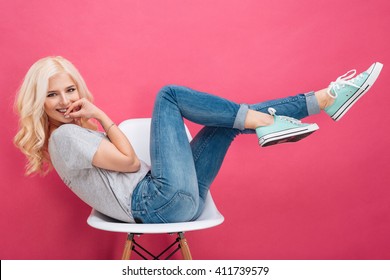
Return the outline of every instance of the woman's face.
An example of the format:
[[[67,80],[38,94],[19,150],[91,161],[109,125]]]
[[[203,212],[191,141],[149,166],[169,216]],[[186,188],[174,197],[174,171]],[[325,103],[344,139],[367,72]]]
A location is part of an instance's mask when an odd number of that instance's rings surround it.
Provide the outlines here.
[[[67,123],[71,123],[74,121],[70,118],[65,118],[64,114],[69,106],[74,102],[80,99],[79,93],[75,83],[71,77],[66,73],[59,73],[49,78],[48,90],[45,101],[44,106],[44,110],[48,117],[49,123],[51,126],[58,127],[63,124]]]

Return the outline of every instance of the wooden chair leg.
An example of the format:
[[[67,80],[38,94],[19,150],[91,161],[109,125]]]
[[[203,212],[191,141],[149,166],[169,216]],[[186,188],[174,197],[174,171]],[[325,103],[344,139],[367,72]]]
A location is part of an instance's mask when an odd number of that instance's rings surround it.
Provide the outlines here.
[[[122,256],[122,260],[130,260],[132,249],[133,244],[133,240],[134,234],[130,233],[129,232],[125,245],[124,250]]]
[[[184,233],[180,232],[181,233],[178,233],[180,241],[180,245],[181,251],[183,258],[183,259],[188,260],[192,260],[192,258],[188,244],[186,238],[184,237]]]

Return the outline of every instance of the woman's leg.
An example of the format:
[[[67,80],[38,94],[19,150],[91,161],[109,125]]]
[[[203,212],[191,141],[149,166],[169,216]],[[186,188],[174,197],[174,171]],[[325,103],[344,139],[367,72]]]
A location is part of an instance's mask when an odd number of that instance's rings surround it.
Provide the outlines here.
[[[333,99],[332,103],[324,94],[325,90],[314,93],[252,105],[249,112],[247,106],[234,103],[224,99],[177,86],[163,88],[157,98],[153,115],[151,152],[152,158],[152,172],[139,185],[134,192],[132,206],[136,217],[144,217],[146,222],[159,222],[184,221],[196,217],[199,213],[199,195],[204,198],[209,186],[217,174],[227,150],[234,137],[240,133],[254,133],[253,128],[259,125],[248,121],[255,114],[255,121],[268,122],[266,115],[257,112],[266,112],[269,107],[273,107],[281,115],[285,115],[299,119],[311,114],[319,112],[319,108],[324,109],[333,119],[337,120],[368,90],[379,74],[382,67],[381,63],[375,63],[367,71],[352,79],[350,75],[343,75],[330,85],[327,94]],[[190,147],[187,142],[182,117],[206,126],[195,138]],[[204,181],[199,184],[198,189],[198,181]],[[193,153],[194,159],[190,160]],[[302,105],[303,100],[306,104]],[[349,97],[351,93],[353,98]]]
[[[217,173],[227,150],[235,136],[241,132],[253,134],[253,130],[245,130],[245,122],[248,109],[248,105],[240,105],[225,99],[178,86],[169,86],[162,89],[157,97],[153,113],[151,133],[151,155],[152,165],[151,174],[139,184],[133,195],[133,214],[145,222],[168,222],[189,220],[198,215],[198,209],[202,208],[203,200],[199,201],[199,197],[204,198],[204,190],[199,196],[199,190],[207,189]],[[215,128],[207,128],[195,138],[191,149],[187,139],[184,127],[183,117],[193,122]],[[304,94],[300,97],[293,97],[286,99],[274,101],[267,103],[287,112],[295,113],[297,106],[290,106],[298,100],[305,100]],[[201,163],[207,159],[199,155],[206,153],[213,157],[211,167],[209,162]],[[298,107],[306,110],[298,116],[304,117],[308,113],[305,106]],[[261,112],[261,105],[253,105],[253,109]],[[198,168],[207,166],[207,175]],[[264,111],[268,104],[262,102]],[[148,209],[147,218],[143,213]],[[199,179],[201,185],[206,187],[199,187]]]

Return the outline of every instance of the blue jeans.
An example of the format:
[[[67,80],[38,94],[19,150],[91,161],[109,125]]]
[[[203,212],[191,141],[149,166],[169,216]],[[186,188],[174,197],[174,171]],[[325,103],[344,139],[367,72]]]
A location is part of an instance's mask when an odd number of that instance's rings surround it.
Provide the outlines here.
[[[236,136],[240,134],[252,134],[256,131],[243,128],[247,110],[251,109],[267,113],[269,107],[275,108],[278,114],[300,119],[320,111],[313,92],[251,105],[238,104],[219,97],[180,86],[166,86],[161,89],[156,98],[152,117],[150,150],[151,158],[151,170],[144,179],[139,182],[132,195],[132,213],[136,222],[149,223],[161,223],[182,222],[196,219],[202,212],[207,193],[221,166],[230,145]],[[186,134],[183,118],[204,126],[189,144]]]

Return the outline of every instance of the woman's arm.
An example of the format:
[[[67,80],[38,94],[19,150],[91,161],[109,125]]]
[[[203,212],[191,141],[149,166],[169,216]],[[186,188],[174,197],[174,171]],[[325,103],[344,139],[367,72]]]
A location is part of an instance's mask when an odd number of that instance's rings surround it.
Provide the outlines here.
[[[73,103],[72,103],[65,114],[65,117],[69,117],[75,119],[76,123],[80,123],[80,118],[94,118],[99,121],[106,133],[110,141],[103,139],[96,152],[93,158],[92,164],[97,167],[120,172],[137,172],[140,167],[140,162],[132,146],[127,138],[123,133],[105,113],[100,109],[86,99],[83,98]]]

